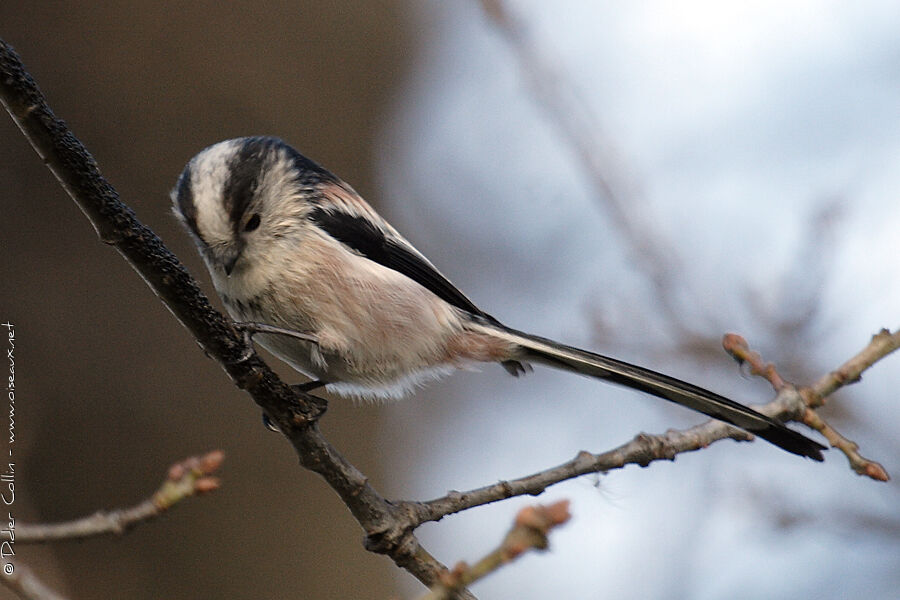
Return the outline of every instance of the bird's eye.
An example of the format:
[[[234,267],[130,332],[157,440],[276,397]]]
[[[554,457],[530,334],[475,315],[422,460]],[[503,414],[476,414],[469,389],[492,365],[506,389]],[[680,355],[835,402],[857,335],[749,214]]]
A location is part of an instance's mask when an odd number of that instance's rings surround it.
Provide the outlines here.
[[[246,232],[250,232],[255,230],[259,227],[261,220],[260,216],[257,212],[249,219],[245,225],[244,230]]]

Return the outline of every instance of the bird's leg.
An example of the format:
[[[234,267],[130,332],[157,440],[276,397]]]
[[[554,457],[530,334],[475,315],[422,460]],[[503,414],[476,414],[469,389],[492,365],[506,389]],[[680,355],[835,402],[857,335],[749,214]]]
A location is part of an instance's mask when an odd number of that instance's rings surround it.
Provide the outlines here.
[[[234,325],[237,330],[244,332],[250,339],[255,334],[267,334],[282,335],[295,338],[315,344],[318,344],[318,337],[312,333],[307,333],[256,322],[235,322]]]

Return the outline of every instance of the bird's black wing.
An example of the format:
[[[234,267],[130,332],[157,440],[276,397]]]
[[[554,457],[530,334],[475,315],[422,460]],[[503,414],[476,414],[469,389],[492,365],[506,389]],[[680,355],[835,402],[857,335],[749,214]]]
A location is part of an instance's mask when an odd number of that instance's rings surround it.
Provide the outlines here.
[[[352,215],[338,211],[332,211],[320,206],[311,211],[308,218],[324,231],[354,251],[370,260],[400,273],[415,281],[448,303],[473,315],[482,317],[492,322],[497,321],[481,310],[456,287],[427,261],[400,241],[395,239],[365,217]]]

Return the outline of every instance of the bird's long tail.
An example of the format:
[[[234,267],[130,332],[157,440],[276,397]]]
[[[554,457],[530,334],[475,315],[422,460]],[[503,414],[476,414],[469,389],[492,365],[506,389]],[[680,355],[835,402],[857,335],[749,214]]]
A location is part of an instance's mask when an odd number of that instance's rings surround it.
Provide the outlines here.
[[[633,388],[684,406],[752,433],[789,452],[819,461],[824,460],[821,452],[825,447],[767,416],[722,396],[694,385],[648,369],[611,358],[558,343],[554,341],[500,326],[505,337],[520,348],[517,359],[527,362],[536,362]]]

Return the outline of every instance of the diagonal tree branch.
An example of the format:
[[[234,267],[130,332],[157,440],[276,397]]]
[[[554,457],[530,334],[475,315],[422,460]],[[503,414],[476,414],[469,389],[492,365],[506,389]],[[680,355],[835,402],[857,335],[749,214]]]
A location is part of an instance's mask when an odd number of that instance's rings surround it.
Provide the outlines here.
[[[114,246],[141,276],[163,303],[194,336],[208,355],[221,365],[239,388],[246,390],[292,443],[302,465],[322,476],[341,498],[367,534],[367,548],[390,556],[396,563],[427,585],[432,585],[445,567],[422,548],[410,530],[397,529],[396,508],[375,490],[364,475],[344,458],[321,434],[316,421],[326,410],[326,403],[317,397],[292,390],[263,362],[245,336],[236,330],[231,321],[215,310],[186,269],[151,230],[138,221],[133,211],[121,202],[115,189],[103,178],[94,159],[64,123],[53,114],[43,95],[11,46],[0,39],[0,100],[41,158],[92,224],[103,242]]]

